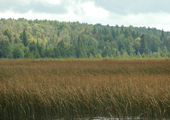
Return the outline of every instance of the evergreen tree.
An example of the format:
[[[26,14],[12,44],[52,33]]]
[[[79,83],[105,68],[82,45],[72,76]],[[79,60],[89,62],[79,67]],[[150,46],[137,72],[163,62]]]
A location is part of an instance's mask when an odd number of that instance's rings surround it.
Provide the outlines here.
[[[116,33],[113,27],[111,29],[111,34],[114,39],[116,39]]]
[[[93,29],[93,34],[97,34],[97,30],[94,24]]]
[[[81,39],[80,34],[78,37],[77,44],[80,45],[81,41]]]
[[[141,37],[140,44],[141,44],[140,51],[141,54],[146,53],[146,55],[148,51],[147,50],[147,42],[145,38],[145,37],[144,33]]]
[[[23,31],[23,43],[26,48],[28,45],[28,40],[25,28]]]
[[[81,48],[77,45],[79,44],[76,44],[75,51],[75,58],[80,58],[81,56]]]
[[[164,30],[162,29],[160,40],[162,41],[165,36]]]

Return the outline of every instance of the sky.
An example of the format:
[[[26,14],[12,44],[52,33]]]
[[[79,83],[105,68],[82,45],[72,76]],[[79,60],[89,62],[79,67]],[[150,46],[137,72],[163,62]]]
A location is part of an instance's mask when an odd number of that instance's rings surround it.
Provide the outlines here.
[[[69,22],[73,22],[77,21],[81,23],[95,24],[99,23],[103,25],[108,25],[113,26],[118,25],[131,26],[129,25],[140,27],[147,27],[161,29],[165,31],[170,31],[170,0],[0,0],[0,18],[15,18],[13,19],[23,18],[31,20],[37,19],[42,20],[46,19],[49,20],[53,20]]]

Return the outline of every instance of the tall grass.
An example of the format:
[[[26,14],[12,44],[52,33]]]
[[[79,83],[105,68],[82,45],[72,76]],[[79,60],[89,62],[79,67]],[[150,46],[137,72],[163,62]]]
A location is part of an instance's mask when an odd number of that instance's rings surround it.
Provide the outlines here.
[[[166,118],[170,118],[170,61],[160,60],[149,60],[117,61],[111,61],[107,60],[99,61],[43,61],[35,61],[31,60],[27,61],[22,60],[11,60],[7,61],[0,61],[0,119],[6,120],[13,119],[11,120],[50,119],[55,119],[62,118],[66,119],[90,117],[121,117],[125,118],[129,116],[133,118],[137,116],[141,117],[145,119],[156,118],[161,119]]]

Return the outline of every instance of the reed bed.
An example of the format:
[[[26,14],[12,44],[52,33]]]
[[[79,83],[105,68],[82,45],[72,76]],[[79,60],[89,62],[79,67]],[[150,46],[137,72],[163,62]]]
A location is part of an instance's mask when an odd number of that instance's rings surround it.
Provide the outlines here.
[[[0,119],[5,120],[31,120],[51,119],[51,120],[63,118],[67,120],[75,118],[94,117],[112,117],[123,118],[132,117],[130,118],[140,117],[144,119],[170,119],[170,61],[162,60],[149,60],[117,61],[102,60],[102,61],[39,61],[29,60],[30,61],[19,60],[21,61],[13,60],[8,61],[0,61]]]

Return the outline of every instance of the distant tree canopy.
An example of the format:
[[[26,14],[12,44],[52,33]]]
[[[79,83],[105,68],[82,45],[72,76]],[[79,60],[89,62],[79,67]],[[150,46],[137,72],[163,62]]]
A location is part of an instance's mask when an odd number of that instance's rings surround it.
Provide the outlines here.
[[[110,25],[105,26],[100,24],[92,25],[84,23],[80,24],[79,22],[63,22],[43,20],[33,20],[20,19],[16,20],[10,19],[0,19],[0,58],[43,58],[47,57],[54,58],[100,58],[108,58],[106,57],[115,58],[139,58],[148,57],[146,58],[170,57],[170,33],[163,30],[158,30],[155,28],[135,27],[131,26],[127,27],[123,26],[108,26]]]

